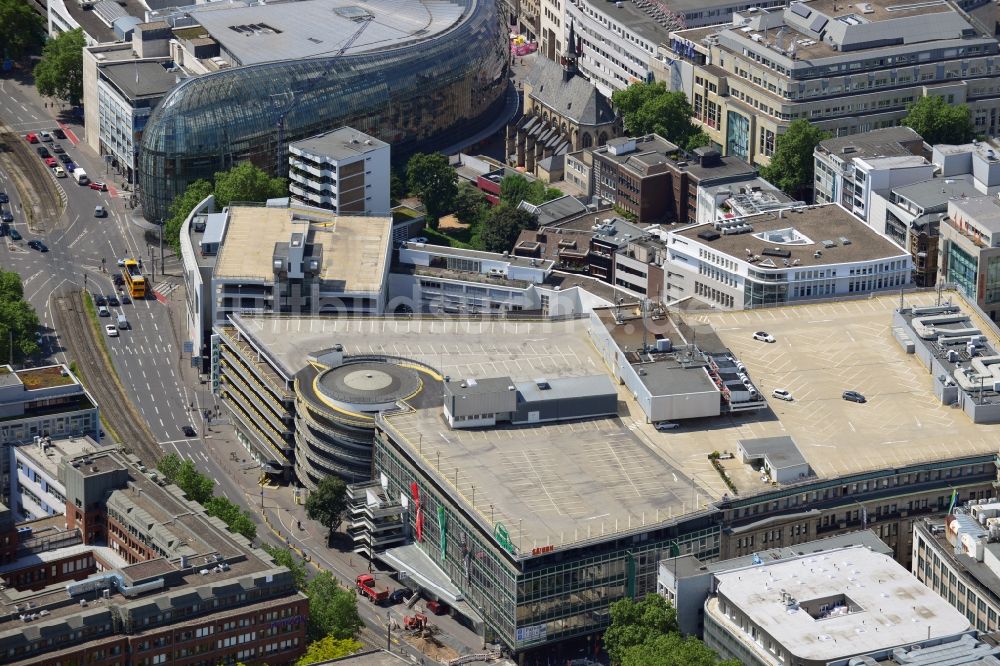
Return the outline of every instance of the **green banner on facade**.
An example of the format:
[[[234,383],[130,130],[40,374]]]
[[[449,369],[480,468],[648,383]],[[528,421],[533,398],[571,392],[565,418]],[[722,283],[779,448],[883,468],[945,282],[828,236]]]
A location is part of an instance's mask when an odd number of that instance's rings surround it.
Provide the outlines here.
[[[438,506],[438,520],[440,539],[440,556],[443,562],[446,558],[447,528],[447,518],[445,510],[443,506]]]

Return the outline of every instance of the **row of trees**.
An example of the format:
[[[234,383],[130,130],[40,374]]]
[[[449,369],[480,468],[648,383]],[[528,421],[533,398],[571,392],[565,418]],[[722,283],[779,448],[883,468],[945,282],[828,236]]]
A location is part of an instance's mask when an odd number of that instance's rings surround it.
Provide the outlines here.
[[[715,652],[696,637],[682,635],[679,630],[675,609],[660,595],[650,594],[638,602],[626,598],[611,605],[611,624],[604,634],[604,644],[612,663],[618,666],[741,666],[737,659],[721,660]]]
[[[216,208],[222,208],[233,202],[259,202],[271,198],[287,196],[287,181],[283,178],[271,177],[261,169],[248,162],[237,164],[229,170],[215,173],[213,181],[201,179],[190,184],[183,193],[173,199],[163,230],[164,238],[170,245],[176,254],[180,255],[180,232],[183,222],[195,207],[210,194],[215,194]]]
[[[157,464],[157,469],[167,482],[177,485],[189,499],[204,505],[207,514],[221,519],[231,530],[249,539],[254,539],[257,533],[255,524],[250,513],[244,510],[227,498],[213,495],[215,481],[198,471],[192,461],[183,459],[175,454],[166,454]]]
[[[0,270],[0,351],[0,358],[9,363],[20,362],[38,353],[39,349],[34,336],[39,330],[39,321],[34,309],[24,298],[22,280],[17,272]]]

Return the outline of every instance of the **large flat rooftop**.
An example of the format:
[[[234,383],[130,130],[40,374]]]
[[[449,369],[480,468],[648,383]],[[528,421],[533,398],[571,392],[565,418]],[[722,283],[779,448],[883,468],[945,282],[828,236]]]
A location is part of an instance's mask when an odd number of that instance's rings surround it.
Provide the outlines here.
[[[401,357],[424,363],[436,369],[441,375],[456,378],[482,378],[508,376],[515,381],[530,381],[542,377],[549,379],[590,376],[604,370],[603,362],[589,339],[586,319],[552,322],[529,320],[490,320],[423,318],[346,318],[300,317],[276,318],[258,315],[246,314],[234,317],[241,329],[267,350],[267,355],[294,372],[305,366],[310,353],[341,343],[346,355],[385,355]]]
[[[776,387],[791,391],[793,403],[769,398],[770,412],[740,417],[725,417],[684,427],[653,440],[672,459],[688,461],[680,467],[689,474],[709,464],[703,457],[712,450],[736,452],[738,439],[791,436],[818,477],[828,478],[995,452],[1000,441],[1000,425],[974,424],[964,412],[942,405],[932,392],[931,380],[924,365],[915,355],[907,355],[891,335],[892,313],[899,305],[899,294],[869,298],[749,311],[688,314],[685,318],[691,325],[711,327],[722,342],[746,366],[749,376],[767,397]],[[743,495],[771,487],[761,483],[756,472],[734,459],[722,462]],[[905,294],[905,306],[934,305],[938,298],[935,292]],[[844,390],[857,390],[867,397],[866,405],[844,401],[841,395]],[[775,344],[754,341],[751,334],[762,329],[776,337]],[[987,334],[991,327],[973,314],[972,320]],[[941,298],[959,302],[957,296],[946,291]]]
[[[836,204],[826,204],[758,214],[742,218],[742,223],[752,225],[752,232],[720,236],[711,241],[699,237],[699,233],[715,230],[710,224],[690,226],[676,231],[676,235],[701,244],[713,251],[727,255],[741,261],[747,261],[749,249],[752,254],[762,256],[752,265],[765,269],[786,268],[781,256],[769,256],[765,250],[778,249],[789,253],[787,257],[790,265],[806,268],[901,257],[907,256],[906,251]],[[822,241],[833,241],[834,247],[827,247]],[[841,239],[851,241],[845,244]]]
[[[385,422],[411,456],[422,458],[422,464],[457,501],[467,506],[489,531],[496,522],[504,523],[518,554],[530,554],[533,548],[570,545],[667,521],[692,510],[693,487],[678,470],[656,455],[631,429],[631,424],[618,418],[604,418],[547,425],[475,430],[452,430],[442,421],[439,408],[389,415]]]
[[[715,574],[719,594],[725,597],[754,624],[792,654],[793,660],[805,663],[825,663],[854,655],[871,653],[932,639],[953,637],[970,629],[969,621],[944,599],[925,586],[890,556],[861,547],[851,547],[819,554],[775,561],[734,571]],[[798,603],[791,606],[786,602],[786,592]]]
[[[380,290],[388,259],[392,223],[390,217],[339,216],[316,209],[309,209],[251,206],[237,206],[231,209],[228,227],[216,264],[215,277],[219,279],[258,281],[272,281],[274,276],[272,263],[275,243],[288,243],[292,233],[309,231],[306,244],[322,244],[322,263],[320,267],[320,280],[336,285],[337,290],[344,292],[376,292]]]
[[[394,0],[376,3],[365,0],[301,0],[292,2],[235,7],[221,9],[194,7],[188,12],[227,51],[235,56],[242,65],[281,60],[337,54],[359,30],[361,21],[368,16],[374,17],[345,52],[347,55],[399,47],[406,44],[436,38],[456,24],[464,14],[462,6],[446,1]]]

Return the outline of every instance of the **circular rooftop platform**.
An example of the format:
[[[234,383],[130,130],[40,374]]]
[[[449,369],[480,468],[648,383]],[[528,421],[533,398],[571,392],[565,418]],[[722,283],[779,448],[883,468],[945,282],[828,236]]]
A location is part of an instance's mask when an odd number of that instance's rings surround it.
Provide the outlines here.
[[[377,411],[385,406],[411,396],[419,390],[422,384],[419,374],[414,370],[387,362],[368,361],[359,363],[350,363],[325,371],[317,378],[316,385],[318,392],[333,402],[362,411]]]

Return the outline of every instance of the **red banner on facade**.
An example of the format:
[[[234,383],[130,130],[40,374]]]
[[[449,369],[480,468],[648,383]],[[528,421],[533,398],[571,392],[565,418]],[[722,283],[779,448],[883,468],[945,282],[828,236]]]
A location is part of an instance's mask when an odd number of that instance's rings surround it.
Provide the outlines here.
[[[415,504],[415,524],[416,540],[422,543],[423,521],[424,518],[420,498],[419,487],[415,481],[411,485],[411,494]]]

